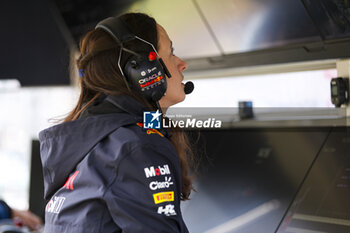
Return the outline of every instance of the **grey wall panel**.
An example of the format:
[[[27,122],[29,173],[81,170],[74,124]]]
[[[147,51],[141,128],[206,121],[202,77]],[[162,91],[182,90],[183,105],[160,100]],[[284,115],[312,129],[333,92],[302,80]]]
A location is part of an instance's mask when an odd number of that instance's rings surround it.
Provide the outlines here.
[[[323,144],[329,132],[329,128],[308,129],[302,128],[296,129],[243,129],[202,131],[202,140],[199,148],[205,148],[208,157],[198,178],[195,186],[197,190],[190,201],[183,203],[183,213],[185,221],[188,225],[190,232],[195,233],[203,232],[212,233],[235,232],[258,233],[269,233],[274,232],[293,199],[307,171]],[[215,227],[231,222],[228,231],[219,230]]]
[[[350,231],[350,204],[349,200],[350,192],[350,128],[334,128],[317,158],[299,192],[289,209],[279,229],[278,233],[289,232],[336,232],[343,233]]]

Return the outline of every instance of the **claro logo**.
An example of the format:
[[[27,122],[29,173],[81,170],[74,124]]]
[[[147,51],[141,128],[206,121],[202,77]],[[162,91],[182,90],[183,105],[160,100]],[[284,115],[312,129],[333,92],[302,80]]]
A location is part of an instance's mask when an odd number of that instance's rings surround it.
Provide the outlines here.
[[[147,178],[153,177],[155,176],[168,175],[172,174],[170,172],[169,166],[167,165],[162,165],[164,166],[159,166],[156,168],[153,166],[152,166],[148,168],[144,168],[145,174]]]
[[[173,182],[171,181],[171,177],[165,177],[165,181],[161,182],[163,181],[154,181],[150,183],[149,187],[151,190],[155,190],[159,189],[168,188],[172,185],[173,185]]]

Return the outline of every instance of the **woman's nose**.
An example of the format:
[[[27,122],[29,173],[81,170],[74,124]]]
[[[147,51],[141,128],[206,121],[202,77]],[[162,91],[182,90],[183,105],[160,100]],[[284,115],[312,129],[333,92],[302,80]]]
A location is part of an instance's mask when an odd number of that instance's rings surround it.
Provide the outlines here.
[[[179,58],[178,58],[180,62],[179,61],[179,66],[178,66],[180,71],[182,72],[183,71],[187,69],[187,64],[188,66],[187,62],[186,62],[183,60]]]

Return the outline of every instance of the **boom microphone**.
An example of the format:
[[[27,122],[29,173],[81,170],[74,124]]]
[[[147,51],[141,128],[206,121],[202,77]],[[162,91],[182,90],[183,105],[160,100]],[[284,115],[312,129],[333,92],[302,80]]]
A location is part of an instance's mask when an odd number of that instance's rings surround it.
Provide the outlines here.
[[[194,85],[193,82],[189,81],[185,83],[184,91],[186,95],[192,93],[193,89],[194,89]]]

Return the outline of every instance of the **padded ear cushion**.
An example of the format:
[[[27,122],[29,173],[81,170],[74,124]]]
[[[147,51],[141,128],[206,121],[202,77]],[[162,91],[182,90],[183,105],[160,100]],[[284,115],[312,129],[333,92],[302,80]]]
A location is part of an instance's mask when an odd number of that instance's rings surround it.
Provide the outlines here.
[[[132,88],[137,91],[146,98],[153,101],[158,101],[165,93],[167,88],[167,84],[166,80],[165,73],[161,65],[157,59],[150,61],[148,58],[148,54],[141,54],[138,56],[132,55],[128,60],[123,70],[125,76]]]

